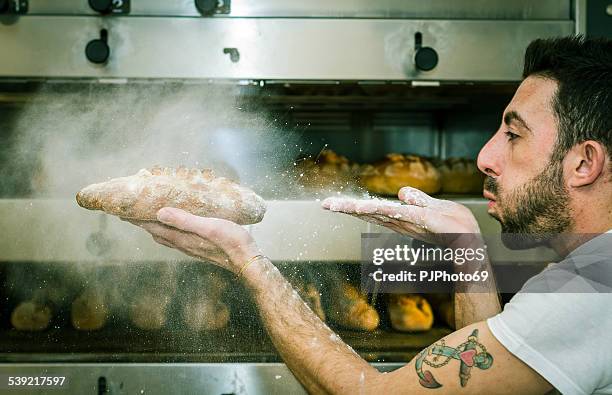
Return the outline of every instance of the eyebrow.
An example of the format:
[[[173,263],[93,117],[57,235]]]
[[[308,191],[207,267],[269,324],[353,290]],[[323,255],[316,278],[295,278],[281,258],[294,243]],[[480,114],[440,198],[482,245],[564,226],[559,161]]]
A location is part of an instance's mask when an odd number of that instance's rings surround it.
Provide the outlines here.
[[[518,112],[514,111],[508,111],[504,116],[504,122],[507,126],[513,123],[518,123],[520,127],[524,128],[525,129],[531,133],[533,133],[531,129],[527,124],[525,120],[520,116]]]

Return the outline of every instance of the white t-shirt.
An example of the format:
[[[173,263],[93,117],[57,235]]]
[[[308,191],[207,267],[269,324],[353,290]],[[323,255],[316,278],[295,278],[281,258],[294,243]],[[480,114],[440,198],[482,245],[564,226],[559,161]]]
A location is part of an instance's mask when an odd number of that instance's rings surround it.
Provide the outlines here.
[[[560,263],[551,266],[529,280],[517,294],[505,306],[503,312],[486,321],[495,338],[510,352],[537,372],[563,394],[612,394],[612,230],[578,247]]]

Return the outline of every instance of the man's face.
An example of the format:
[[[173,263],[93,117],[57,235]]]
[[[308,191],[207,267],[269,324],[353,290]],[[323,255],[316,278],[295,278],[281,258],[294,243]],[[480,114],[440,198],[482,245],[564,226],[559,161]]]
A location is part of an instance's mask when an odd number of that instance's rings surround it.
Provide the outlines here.
[[[528,77],[519,87],[510,103],[505,110],[500,128],[481,150],[478,159],[478,166],[487,176],[484,195],[489,200],[488,213],[501,222],[503,233],[531,234],[535,236],[533,245],[543,241],[542,237],[567,230],[571,223],[568,192],[564,185],[562,163],[554,163],[550,161],[557,135],[557,126],[552,106],[552,102],[557,86],[555,81],[538,77]]]

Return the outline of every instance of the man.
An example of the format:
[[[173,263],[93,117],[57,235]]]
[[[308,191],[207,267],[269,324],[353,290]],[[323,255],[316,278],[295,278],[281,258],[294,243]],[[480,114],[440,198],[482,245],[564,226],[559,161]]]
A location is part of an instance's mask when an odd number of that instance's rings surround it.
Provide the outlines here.
[[[554,267],[532,278],[527,285],[533,289],[551,288],[550,282],[569,273],[573,275],[560,281],[554,289],[570,284],[571,293],[518,293],[501,312],[496,293],[462,293],[459,299],[463,313],[459,320],[465,326],[426,349],[404,367],[386,374],[378,372],[338,338],[306,305],[270,261],[263,257],[249,233],[234,223],[218,219],[196,217],[178,209],[164,208],[158,212],[159,223],[141,225],[160,243],[221,266],[236,274],[251,293],[267,330],[283,360],[310,393],[417,393],[540,394],[555,389],[567,394],[612,393],[612,298],[605,294],[589,294],[601,276],[612,277],[611,257],[599,255],[598,278],[576,283],[571,278],[580,278],[580,251],[598,249],[592,244],[606,235],[587,240],[612,229],[612,42],[608,40],[589,40],[573,37],[533,41],[526,51],[523,81],[503,114],[501,127],[479,153],[478,166],[487,176],[484,195],[489,201],[489,213],[501,223],[504,232],[522,235],[534,234],[533,242],[549,244],[564,258],[564,269],[556,272]],[[398,196],[405,204],[399,207],[368,205],[372,202],[344,201],[333,209],[374,221],[378,221],[396,231],[426,240],[440,233],[479,233],[478,224],[468,209],[456,203],[435,199],[411,188],[403,188]],[[569,237],[570,234],[592,234],[581,238]],[[452,240],[448,244],[456,245],[462,241]]]

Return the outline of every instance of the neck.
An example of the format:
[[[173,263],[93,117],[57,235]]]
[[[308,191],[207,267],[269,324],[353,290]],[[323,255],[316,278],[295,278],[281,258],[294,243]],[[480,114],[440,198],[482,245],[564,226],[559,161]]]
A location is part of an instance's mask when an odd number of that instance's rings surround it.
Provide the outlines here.
[[[568,232],[559,235],[549,242],[550,246],[553,250],[562,257],[566,256],[575,249],[589,240],[612,229],[612,207],[608,204],[603,205],[595,203],[586,203],[590,200],[585,199],[583,204],[579,204],[573,207],[573,225]],[[581,201],[578,198],[573,201]]]

